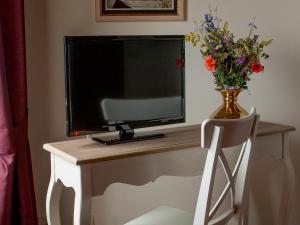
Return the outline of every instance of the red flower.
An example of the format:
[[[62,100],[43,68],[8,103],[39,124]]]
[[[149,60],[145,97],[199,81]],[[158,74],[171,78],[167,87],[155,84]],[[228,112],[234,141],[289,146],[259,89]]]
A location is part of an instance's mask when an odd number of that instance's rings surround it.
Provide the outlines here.
[[[182,67],[183,61],[182,59],[178,58],[176,58],[176,68],[179,69]]]
[[[262,66],[259,62],[255,62],[253,63],[252,63],[251,67],[251,71],[254,73],[259,73],[263,71],[264,70],[264,66]]]
[[[215,69],[215,63],[216,65],[215,61],[211,55],[210,55],[206,57],[204,61],[204,64],[207,70],[210,71],[214,71]]]

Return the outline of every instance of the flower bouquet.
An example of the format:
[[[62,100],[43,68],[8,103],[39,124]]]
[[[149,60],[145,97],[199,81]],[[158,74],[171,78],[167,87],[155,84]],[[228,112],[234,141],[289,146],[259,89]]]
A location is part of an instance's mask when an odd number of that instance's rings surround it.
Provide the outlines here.
[[[248,89],[247,82],[250,81],[253,74],[262,72],[265,68],[261,63],[261,58],[266,59],[270,56],[264,52],[264,47],[268,46],[272,41],[272,39],[259,41],[259,35],[253,33],[257,26],[253,22],[249,24],[249,33],[247,37],[235,40],[235,35],[229,30],[228,21],[221,24],[222,20],[215,15],[215,16],[210,12],[203,17],[205,18],[195,23],[197,24],[194,32],[191,32],[186,35],[186,41],[191,42],[194,46],[198,46],[202,55],[204,58],[204,64],[207,70],[212,72],[217,89],[227,89],[233,88]]]
[[[254,22],[249,23],[249,34],[244,38],[240,38],[236,39],[234,35],[229,29],[228,22],[222,23],[222,20],[215,14],[211,12],[206,14],[202,20],[195,22],[196,27],[194,32],[191,32],[186,35],[186,41],[192,43],[194,47],[198,46],[204,59],[204,65],[208,71],[211,71],[214,77],[214,81],[217,90],[220,90],[224,98],[224,102],[222,106],[217,109],[211,116],[211,118],[239,118],[247,115],[247,112],[237,104],[237,97],[241,90],[248,89],[247,82],[251,80],[253,74],[257,74],[263,71],[264,67],[261,63],[261,59],[266,59],[270,56],[264,52],[264,48],[272,42],[272,39],[259,41],[259,35],[255,34],[254,32],[257,28]]]

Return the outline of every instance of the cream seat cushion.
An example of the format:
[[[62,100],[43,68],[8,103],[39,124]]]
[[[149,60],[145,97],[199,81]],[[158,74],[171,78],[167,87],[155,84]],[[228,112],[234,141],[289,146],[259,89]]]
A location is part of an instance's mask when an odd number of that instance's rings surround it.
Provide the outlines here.
[[[178,209],[166,206],[161,206],[133,220],[123,225],[192,225],[193,223],[193,215],[185,211]]]

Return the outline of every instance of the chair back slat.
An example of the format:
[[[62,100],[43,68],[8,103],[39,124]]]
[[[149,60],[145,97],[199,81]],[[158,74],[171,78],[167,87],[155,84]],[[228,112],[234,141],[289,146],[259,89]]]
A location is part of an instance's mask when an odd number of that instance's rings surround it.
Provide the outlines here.
[[[209,148],[213,131],[214,126],[222,126],[224,130],[224,134],[222,139],[221,146],[223,148],[225,148],[242,144],[251,134],[255,115],[255,109],[253,108],[252,107],[250,115],[244,118],[240,119],[210,119],[206,120],[202,123],[201,132],[201,147],[205,148]]]

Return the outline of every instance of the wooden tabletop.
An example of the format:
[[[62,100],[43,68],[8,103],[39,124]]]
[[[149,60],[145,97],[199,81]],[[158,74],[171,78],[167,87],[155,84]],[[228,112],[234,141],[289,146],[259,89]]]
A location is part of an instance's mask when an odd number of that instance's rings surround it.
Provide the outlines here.
[[[168,151],[183,149],[200,146],[200,130],[201,124],[181,127],[158,130],[157,132],[167,135],[163,138],[114,145],[107,145],[101,144],[86,138],[77,139],[52,143],[44,144],[43,148],[47,151],[59,156],[68,161],[74,164],[79,165],[116,159],[130,157],[140,155],[150,154]],[[262,136],[293,131],[295,130],[295,127],[267,122],[260,122],[257,136]]]

